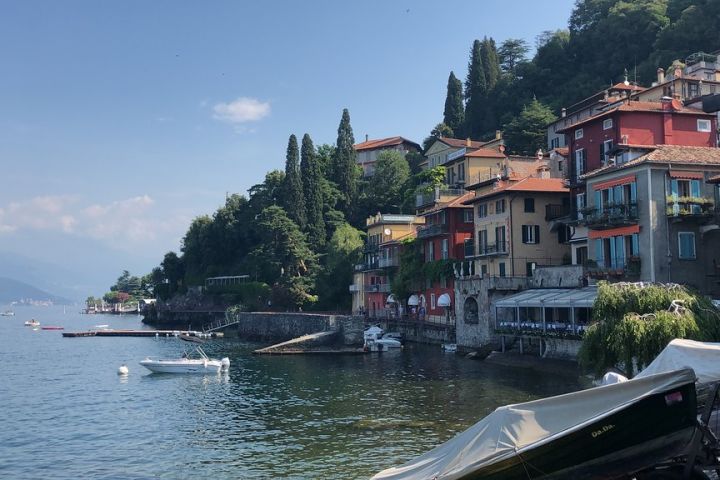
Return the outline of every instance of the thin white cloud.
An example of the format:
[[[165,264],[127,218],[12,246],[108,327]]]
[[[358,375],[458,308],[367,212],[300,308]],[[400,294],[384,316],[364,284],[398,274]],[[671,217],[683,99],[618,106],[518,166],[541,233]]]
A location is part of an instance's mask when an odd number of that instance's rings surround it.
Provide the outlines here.
[[[262,102],[256,99],[247,97],[241,97],[229,103],[219,103],[213,106],[213,117],[218,120],[234,124],[258,121],[270,114],[271,108],[269,102]]]

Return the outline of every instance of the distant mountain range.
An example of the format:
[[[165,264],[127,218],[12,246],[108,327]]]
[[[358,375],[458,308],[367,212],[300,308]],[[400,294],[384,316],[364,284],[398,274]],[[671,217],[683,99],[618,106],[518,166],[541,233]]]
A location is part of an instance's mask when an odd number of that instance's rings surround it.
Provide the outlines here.
[[[28,301],[51,302],[55,304],[66,305],[72,304],[71,300],[49,293],[26,283],[6,277],[0,277],[0,304],[7,304],[13,302]]]

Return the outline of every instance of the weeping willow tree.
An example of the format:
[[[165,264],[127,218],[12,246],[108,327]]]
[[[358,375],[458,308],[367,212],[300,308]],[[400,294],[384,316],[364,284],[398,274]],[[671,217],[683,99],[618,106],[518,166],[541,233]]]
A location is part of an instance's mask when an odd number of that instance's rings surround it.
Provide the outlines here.
[[[634,366],[641,368],[648,365],[673,338],[684,338],[702,341],[720,341],[720,311],[706,298],[692,292],[683,286],[675,284],[651,284],[633,283],[611,284],[600,281],[597,297],[593,306],[593,322],[584,336],[579,358],[583,366],[600,374],[609,368],[623,366],[628,377],[634,376]]]

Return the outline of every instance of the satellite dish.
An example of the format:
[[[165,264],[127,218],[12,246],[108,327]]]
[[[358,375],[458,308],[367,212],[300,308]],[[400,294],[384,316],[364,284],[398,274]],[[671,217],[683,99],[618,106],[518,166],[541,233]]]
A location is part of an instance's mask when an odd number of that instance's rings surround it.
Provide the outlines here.
[[[390,228],[385,228],[384,230],[384,234],[388,236],[391,235],[392,231]]]

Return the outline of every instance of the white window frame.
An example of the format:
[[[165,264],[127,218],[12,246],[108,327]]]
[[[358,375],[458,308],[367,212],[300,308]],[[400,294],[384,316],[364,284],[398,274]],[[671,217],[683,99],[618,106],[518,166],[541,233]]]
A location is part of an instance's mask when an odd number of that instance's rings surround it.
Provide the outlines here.
[[[431,309],[433,309],[433,311],[436,307],[436,297],[435,293],[431,293]]]
[[[613,120],[612,118],[608,118],[604,120],[603,121],[603,130],[607,130],[612,128],[613,126]]]
[[[584,219],[584,214],[580,211],[583,209],[587,206],[586,201],[586,193],[578,193],[575,198],[576,202],[577,213],[578,219]]]
[[[484,218],[488,216],[488,207],[486,203],[481,203],[483,204],[478,204],[478,218]],[[484,215],[481,215],[481,213],[484,209]]]
[[[580,148],[575,151],[575,168],[576,178],[584,174],[587,162],[585,154],[585,148]],[[579,157],[583,157],[585,160],[582,171],[580,171],[580,167],[581,163]]]
[[[695,232],[678,232],[678,258],[684,260],[695,260],[697,257],[697,252],[695,238]],[[683,256],[682,249],[681,250],[682,245],[681,238],[683,235],[687,235],[691,236],[692,240],[692,256]]]
[[[608,139],[603,141],[603,157],[602,161],[604,165],[605,164],[610,160],[610,157],[609,152],[612,150],[614,142],[612,139]],[[608,145],[610,146],[608,149]]]
[[[463,217],[464,223],[473,223],[473,213],[472,209],[466,209],[464,210],[463,211]]]
[[[537,244],[539,243],[537,238],[535,238],[535,229],[536,225],[522,225],[523,235],[521,235],[527,239],[527,241],[522,243],[529,244]]]
[[[700,132],[711,132],[712,130],[712,123],[710,119],[697,119],[697,131]]]
[[[584,134],[583,128],[580,128],[575,130],[574,135],[575,140],[578,140],[583,138]]]

